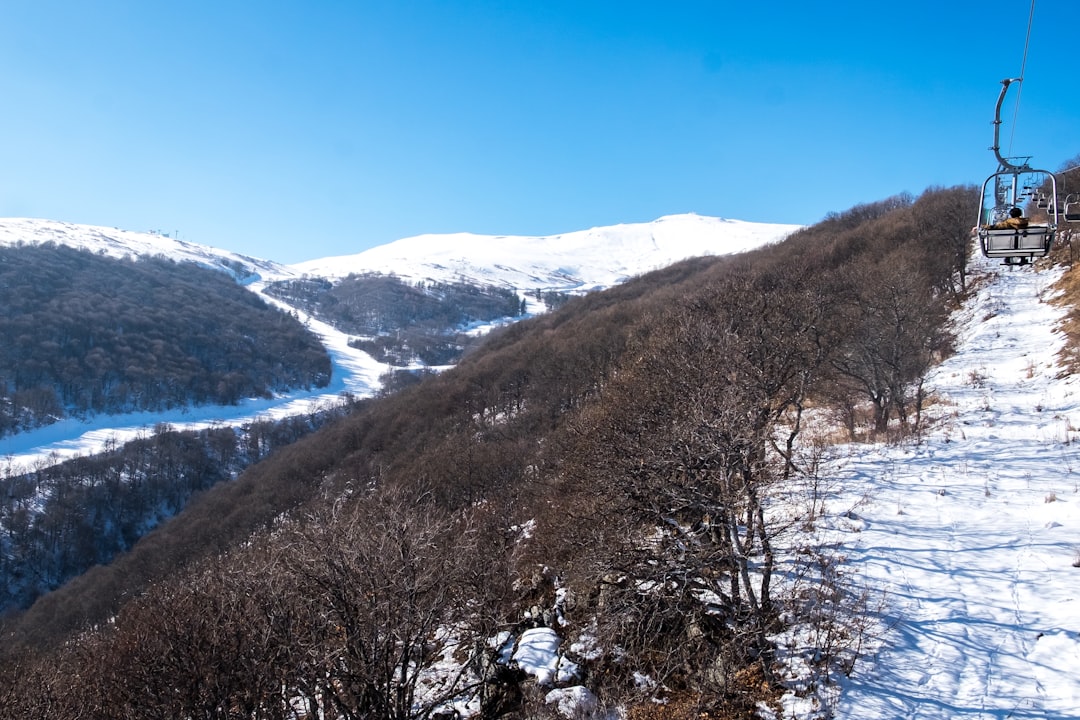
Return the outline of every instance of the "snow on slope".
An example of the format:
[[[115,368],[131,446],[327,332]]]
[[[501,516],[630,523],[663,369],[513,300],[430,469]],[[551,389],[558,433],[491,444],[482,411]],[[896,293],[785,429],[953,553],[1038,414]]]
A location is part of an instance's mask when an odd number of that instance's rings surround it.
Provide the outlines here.
[[[464,233],[423,235],[400,240],[353,255],[332,257],[300,263],[291,267],[298,273],[330,278],[343,277],[351,273],[378,272],[412,280],[465,281],[477,284],[508,286],[524,291],[536,289],[576,292],[611,287],[632,277],[690,257],[736,253],[781,240],[802,226],[758,223],[688,214],[663,217],[650,223],[624,224],[543,237],[513,236],[489,236]]]
[[[1064,340],[1055,328],[1064,313],[1045,301],[1059,270],[1010,269],[979,258],[975,269],[988,274],[987,281],[958,317],[959,351],[935,371],[929,381],[942,404],[943,422],[920,443],[897,446],[848,446],[836,464],[837,494],[830,502],[833,540],[841,542],[850,567],[884,602],[884,635],[875,657],[858,665],[835,708],[835,717],[856,720],[976,718],[1080,718],[1080,568],[1072,566],[1080,551],[1080,433],[1080,389],[1074,377],[1060,378],[1056,355]],[[824,717],[790,697],[796,717]]]
[[[207,267],[227,272],[242,283],[262,277],[274,278],[293,274],[285,266],[272,262],[188,242],[155,233],[147,233],[29,218],[0,218],[0,247],[21,243],[37,245],[49,242],[119,258],[130,256],[163,256],[179,262],[194,262]]]
[[[107,445],[120,444],[149,435],[155,426],[164,423],[177,430],[197,430],[224,425],[237,427],[259,421],[284,419],[291,416],[308,414],[337,404],[344,394],[360,397],[371,396],[381,387],[380,376],[392,368],[367,354],[348,345],[349,336],[297,310],[298,317],[319,337],[330,356],[332,367],[331,383],[326,387],[308,390],[298,390],[268,398],[247,398],[234,405],[207,405],[156,412],[137,412],[109,415],[96,415],[86,419],[66,418],[49,425],[13,435],[0,437],[0,476],[17,474],[38,467],[44,467],[76,457],[100,453]],[[272,304],[277,302],[274,298],[265,297]]]

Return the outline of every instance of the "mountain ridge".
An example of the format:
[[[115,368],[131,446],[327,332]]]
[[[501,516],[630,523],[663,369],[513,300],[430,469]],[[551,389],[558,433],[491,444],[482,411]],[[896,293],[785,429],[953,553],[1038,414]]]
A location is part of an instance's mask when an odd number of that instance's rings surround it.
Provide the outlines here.
[[[474,283],[511,285],[521,290],[554,290],[564,292],[584,292],[618,284],[631,277],[695,256],[733,254],[776,242],[799,229],[799,225],[760,223],[690,214],[664,216],[650,222],[617,224],[546,236],[484,235],[470,233],[426,234],[404,238],[354,254],[328,257],[294,264],[289,267],[302,274],[338,279],[352,273],[373,272],[398,275],[411,280],[465,281]]]
[[[614,285],[666,263],[711,251],[735,252],[777,240],[798,226],[774,225],[695,215],[670,215],[648,223],[623,224],[543,237],[478,235],[463,233],[445,235],[429,234],[401,240],[350,257],[361,258],[346,266],[332,258],[308,261],[335,269],[337,281],[351,273],[394,273],[401,278],[453,283],[461,280],[463,273],[449,263],[417,261],[416,244],[426,242],[431,248],[460,257],[498,241],[500,257],[474,263],[473,283],[515,287],[521,293],[541,288],[574,295]],[[340,390],[361,398],[376,393],[381,386],[375,379],[386,367],[365,352],[349,346],[349,336],[264,291],[275,280],[296,279],[306,268],[238,254],[160,234],[32,218],[0,218],[0,247],[51,243],[103,254],[114,258],[162,256],[178,262],[191,262],[223,272],[267,302],[297,314],[317,334],[334,359],[334,378],[321,394],[304,391],[276,396],[272,399],[253,398],[213,412],[215,405],[160,415],[159,421],[193,429],[212,422],[241,423],[253,415],[305,412],[311,403],[327,402]],[[139,414],[98,417],[95,422],[67,421],[0,440],[0,450],[20,464],[98,451],[111,426],[117,438],[139,433],[139,427],[154,425],[154,417]],[[531,268],[520,262],[514,276],[506,270],[506,255],[521,245],[533,252]],[[392,267],[361,261],[371,256],[401,256],[401,262]],[[591,244],[597,245],[585,261],[571,256],[570,248]],[[617,248],[622,247],[620,269],[608,271],[603,263],[620,255]],[[530,297],[528,316],[544,311],[545,304]]]
[[[520,291],[547,290],[578,293],[609,287],[632,277],[689,257],[736,253],[779,241],[802,226],[745,221],[690,214],[668,215],[647,223],[625,223],[545,236],[483,235],[465,232],[421,235],[404,238],[349,255],[327,256],[289,265],[154,233],[33,218],[0,218],[0,245],[53,243],[104,253],[113,257],[163,255],[180,262],[193,262],[229,273],[241,284],[285,279],[306,275],[338,280],[352,273],[391,274],[414,281],[467,282],[515,287]]]
[[[16,246],[20,243],[38,245],[51,242],[56,244],[103,254],[119,259],[131,256],[145,257],[164,256],[179,262],[191,262],[228,273],[242,285],[261,277],[265,273],[276,275],[289,273],[285,266],[273,262],[174,238],[157,232],[140,232],[107,227],[33,218],[0,218],[0,246]]]

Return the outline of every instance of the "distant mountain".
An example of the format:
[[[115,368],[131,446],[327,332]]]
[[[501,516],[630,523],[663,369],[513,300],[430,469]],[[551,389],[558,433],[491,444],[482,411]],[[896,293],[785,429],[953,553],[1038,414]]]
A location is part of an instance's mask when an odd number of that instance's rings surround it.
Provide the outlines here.
[[[638,275],[690,257],[739,253],[781,240],[802,227],[797,225],[760,223],[690,214],[664,216],[651,222],[621,224],[547,236],[483,235],[470,233],[426,234],[397,240],[356,254],[325,257],[288,265],[172,238],[168,235],[31,218],[0,218],[0,246],[53,243],[118,258],[162,256],[178,262],[192,262],[229,273],[242,285],[257,280],[279,280],[303,275],[336,280],[352,274],[378,273],[416,281],[513,287],[520,291],[583,292],[610,287]]]
[[[463,233],[409,237],[353,255],[314,260],[290,266],[300,277],[268,283],[263,292],[359,338],[352,343],[381,361],[396,365],[453,365],[477,340],[474,327],[508,322],[557,307],[570,296],[610,288],[629,279],[691,257],[737,253],[780,240],[795,231],[799,226],[754,223],[688,214],[664,217],[649,223],[623,224],[551,236],[488,236]]]
[[[692,215],[674,215],[656,220],[547,236],[481,235],[466,233],[420,235],[373,248],[357,255],[310,260],[293,266],[184,241],[157,232],[141,232],[33,218],[0,218],[0,248],[38,247],[48,244],[81,250],[101,261],[154,257],[176,263],[172,283],[199,267],[226,273],[237,284],[306,322],[332,354],[334,383],[326,392],[345,390],[361,396],[377,391],[382,365],[448,365],[483,329],[556,307],[567,296],[616,285],[632,277],[691,256],[730,254],[780,240],[798,227]],[[28,341],[16,362],[26,372],[25,358],[32,357],[37,376],[16,401],[14,371],[4,372],[0,379],[7,384],[0,410],[8,436],[75,411],[79,413],[162,407],[159,401],[145,397],[134,404],[126,397],[132,386],[121,373],[126,368],[151,369],[112,358],[104,366],[96,360],[107,348],[95,348],[94,364],[65,350],[71,331],[35,339],[25,328],[35,314],[19,317],[20,336]],[[269,388],[280,390],[278,382],[250,386],[239,381],[238,366],[230,362],[227,402],[254,390],[260,396]],[[83,275],[79,294],[67,306],[103,310],[106,305],[93,298],[93,273]],[[129,291],[135,277],[120,268],[101,288]],[[217,392],[188,394],[174,389],[166,405],[185,397],[213,404]],[[60,378],[91,377],[93,389],[70,383],[48,390]],[[387,327],[384,321],[407,310],[409,326]],[[153,353],[159,368],[174,362],[177,352]],[[179,293],[161,293],[171,306],[183,301]],[[221,406],[222,423],[235,415],[232,409]],[[161,329],[158,335],[176,338],[176,327]],[[49,435],[50,452],[58,441],[74,439]],[[366,308],[367,299],[376,300],[383,309]],[[154,380],[145,373],[137,379],[144,386]],[[392,275],[407,288],[384,282]],[[444,317],[444,327],[436,327],[431,318]],[[431,308],[431,300],[446,303],[447,308]],[[353,273],[366,279],[340,282]],[[63,362],[63,372],[48,370]],[[394,312],[383,311],[390,302]],[[38,411],[23,411],[30,404]]]
[[[74,224],[49,220],[24,218],[0,218],[0,246],[37,245],[48,243],[84,250],[118,259],[161,256],[177,262],[192,262],[209,268],[227,272],[242,284],[261,278],[288,276],[292,272],[284,265],[176,239],[163,234],[136,232],[114,228]]]
[[[691,216],[680,216],[543,238],[431,235],[397,241],[344,262],[333,259],[305,263],[305,270],[155,234],[35,219],[0,219],[0,455],[6,456],[0,477],[0,519],[0,608],[27,605],[40,593],[131,546],[140,535],[184,506],[191,493],[205,490],[297,433],[309,429],[320,397],[329,403],[344,389],[361,396],[416,380],[406,371],[389,383],[378,367],[454,364],[486,323],[505,324],[554,306],[561,297],[607,287],[689,256],[730,253],[776,240],[795,228]],[[3,544],[17,503],[37,508],[28,518],[21,548]],[[252,419],[274,404],[282,410],[301,423],[269,431]],[[101,477],[153,477],[153,483],[125,483],[117,490]],[[66,530],[38,543],[34,533],[52,523]],[[155,447],[171,462],[166,472],[156,465]],[[255,396],[266,399],[254,409],[239,409]],[[31,463],[38,471],[32,479],[18,477]],[[136,455],[142,466],[123,465]],[[130,448],[115,445],[133,436]]]
[[[392,274],[407,280],[510,286],[522,292],[536,290],[567,292],[582,292],[610,287],[628,279],[690,257],[738,253],[781,240],[800,228],[796,225],[758,223],[688,214],[663,217],[648,223],[622,224],[549,236],[496,236],[465,233],[420,235],[385,244],[356,254],[324,258],[291,265],[292,271],[314,277],[337,279],[353,274],[375,273]]]

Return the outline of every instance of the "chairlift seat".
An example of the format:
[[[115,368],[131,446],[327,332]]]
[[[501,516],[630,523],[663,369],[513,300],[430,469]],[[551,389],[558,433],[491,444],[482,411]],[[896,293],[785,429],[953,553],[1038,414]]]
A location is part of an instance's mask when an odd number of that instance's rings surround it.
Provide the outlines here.
[[[1030,258],[1043,257],[1048,254],[1053,238],[1053,233],[1049,225],[1030,225],[1026,228],[1016,229],[981,229],[979,234],[984,256],[992,258]]]
[[[1064,213],[1064,219],[1068,222],[1080,222],[1080,207],[1076,207],[1075,209],[1071,208],[1067,208]]]

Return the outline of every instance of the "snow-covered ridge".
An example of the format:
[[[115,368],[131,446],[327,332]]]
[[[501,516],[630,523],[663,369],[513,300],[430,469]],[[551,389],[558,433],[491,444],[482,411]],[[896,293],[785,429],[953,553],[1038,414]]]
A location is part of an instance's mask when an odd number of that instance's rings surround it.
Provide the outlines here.
[[[628,279],[690,257],[738,253],[781,240],[802,226],[751,222],[689,214],[665,216],[651,222],[613,225],[549,236],[482,235],[469,233],[427,234],[399,240],[355,254],[314,259],[290,266],[185,241],[160,234],[29,218],[0,218],[0,246],[54,243],[120,258],[131,256],[164,256],[179,262],[192,262],[228,272],[244,284],[259,280],[270,281],[303,275],[336,279],[355,273],[376,272],[413,280],[457,281],[512,287],[522,292],[539,289],[579,293],[614,286]]]
[[[665,216],[648,223],[622,224],[549,236],[497,236],[466,233],[428,234],[403,239],[351,255],[331,257],[291,265],[296,273],[335,279],[353,273],[374,272],[393,274],[408,280],[466,281],[477,284],[510,286],[525,291],[536,289],[581,292],[614,286],[632,277],[690,257],[738,253],[781,240],[802,226],[760,223],[688,214]]]
[[[293,274],[287,267],[276,263],[177,239],[159,233],[127,231],[121,229],[28,218],[0,218],[0,246],[14,246],[18,244],[38,245],[51,242],[60,245],[104,254],[113,258],[163,256],[178,262],[190,262],[229,273],[239,282],[245,283],[259,279],[276,278]]]

